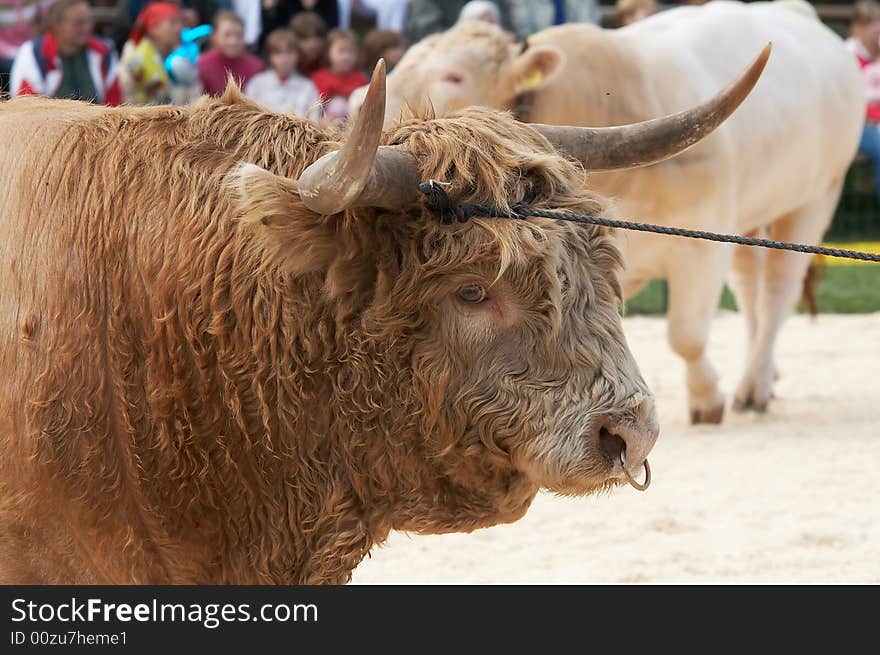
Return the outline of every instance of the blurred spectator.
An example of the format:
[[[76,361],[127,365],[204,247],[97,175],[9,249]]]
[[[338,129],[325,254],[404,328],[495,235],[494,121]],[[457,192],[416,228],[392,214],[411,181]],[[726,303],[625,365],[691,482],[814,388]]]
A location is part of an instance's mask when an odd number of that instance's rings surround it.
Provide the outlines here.
[[[231,0],[232,11],[240,18],[241,23],[243,43],[249,48],[256,50],[259,39],[262,29],[262,0]]]
[[[318,91],[313,82],[298,73],[297,66],[299,57],[295,33],[288,28],[278,28],[266,37],[266,57],[267,69],[253,77],[244,89],[246,95],[276,112],[291,111],[298,116],[307,117],[311,109],[316,117],[320,117],[320,99]]]
[[[18,50],[24,43],[37,35],[47,11],[54,0],[0,0],[0,95],[8,89],[8,79],[14,58]]]
[[[195,24],[211,24],[216,13],[222,10],[232,10],[231,0],[182,0],[182,7],[190,9],[196,14],[195,19]],[[192,26],[188,22],[185,15],[185,21],[188,27]]]
[[[468,20],[480,20],[498,25],[501,21],[500,11],[496,3],[487,0],[472,0],[464,5],[459,15],[457,22],[462,22]]]
[[[165,59],[181,42],[181,32],[183,28],[182,12],[178,4],[171,2],[152,2],[144,7],[134,22],[129,39],[123,48],[120,77],[126,103],[143,105],[162,104],[184,104],[194,98],[201,91],[198,82],[176,89],[165,67]]]
[[[315,13],[320,17],[324,25],[324,35],[330,26],[336,28],[339,24],[339,6],[352,0],[262,0],[262,31],[259,46],[261,52],[263,48],[263,42],[268,34],[278,28],[289,26],[292,19],[302,12]]]
[[[287,27],[294,14],[293,7],[293,3],[285,0],[262,0],[261,5],[261,31],[258,43],[258,52],[265,53],[265,42],[269,34],[280,28]]]
[[[110,105],[120,104],[121,98],[118,77],[118,63],[113,44],[93,35],[94,21],[92,11],[87,0],[57,0],[48,11],[48,33],[23,44],[16,54],[11,72],[10,83],[11,95],[37,95],[93,101]]]
[[[220,10],[231,8],[231,0],[164,0],[181,7],[181,17],[184,27],[193,27],[199,24],[210,23],[214,14]],[[126,6],[129,22],[133,25],[144,8],[154,0],[126,0]]]
[[[336,29],[331,31],[328,37],[328,51],[329,67],[318,70],[311,78],[326,104],[324,109],[325,117],[331,123],[340,121],[348,116],[348,98],[353,90],[368,83],[366,75],[357,68],[358,60],[358,46],[357,37],[352,31]]]
[[[430,34],[444,31],[452,27],[457,21],[468,0],[410,0],[410,5],[404,32],[408,42],[412,45]],[[508,29],[512,26],[511,19],[511,12],[508,5],[514,5],[514,0],[505,0],[497,4],[500,11],[502,28]],[[543,3],[545,0],[517,0],[521,2],[533,2]],[[589,4],[595,0],[583,0]],[[552,4],[554,0],[546,0]],[[581,0],[572,0],[576,3]]]
[[[231,74],[238,85],[244,87],[254,75],[263,70],[263,62],[257,57],[247,52],[244,39],[244,23],[238,15],[230,11],[219,11],[214,18],[211,39],[213,48],[199,58],[198,65],[199,76],[205,92],[212,95],[221,95],[226,88],[228,75]]]
[[[188,3],[177,2],[181,5],[181,18],[183,26],[186,29],[194,27],[201,23],[200,14],[196,9],[186,6]],[[209,23],[211,21],[205,21]]]
[[[400,32],[404,30],[409,4],[409,0],[339,0],[339,27],[343,29],[350,29],[352,16],[374,19],[376,29]]]
[[[345,3],[351,3],[353,0],[286,0],[291,7],[291,12],[293,17],[302,12],[314,12],[323,19],[326,29],[333,29],[340,26],[340,6]],[[285,0],[278,0],[284,2]]]
[[[289,23],[297,38],[300,56],[299,69],[302,74],[309,77],[319,70],[324,65],[327,43],[327,23],[315,12],[308,11],[298,13]]]
[[[566,23],[584,22],[598,24],[601,17],[599,3],[595,0],[508,0],[510,6],[511,18],[516,36],[521,40],[539,31],[555,25]]]
[[[365,37],[362,46],[361,67],[369,77],[380,58],[385,59],[386,72],[391,72],[403,56],[406,46],[405,38],[400,33],[389,30],[374,30]]]
[[[618,22],[620,26],[625,26],[643,19],[657,12],[660,9],[655,0],[617,0],[616,6]]]
[[[854,5],[854,13],[850,28],[851,37],[845,43],[856,57],[863,74],[867,104],[866,111],[866,119],[859,148],[859,152],[867,156],[872,162],[875,179],[875,189],[880,199],[880,4],[872,0],[861,0]]]

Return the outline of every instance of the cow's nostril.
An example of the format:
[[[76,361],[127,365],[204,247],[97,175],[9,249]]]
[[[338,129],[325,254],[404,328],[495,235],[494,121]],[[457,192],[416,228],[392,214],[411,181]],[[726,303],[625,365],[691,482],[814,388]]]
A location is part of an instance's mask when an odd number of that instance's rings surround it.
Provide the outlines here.
[[[626,446],[625,441],[618,435],[611,432],[608,428],[603,426],[600,430],[599,435],[599,440],[600,448],[605,456],[611,464],[618,462]]]

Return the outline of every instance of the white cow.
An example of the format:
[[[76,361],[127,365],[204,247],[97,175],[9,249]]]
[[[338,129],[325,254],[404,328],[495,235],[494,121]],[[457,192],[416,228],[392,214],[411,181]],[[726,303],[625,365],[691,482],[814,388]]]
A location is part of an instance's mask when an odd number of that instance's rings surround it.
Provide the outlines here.
[[[768,66],[750,97],[713,135],[676,158],[648,167],[622,172],[590,173],[589,188],[617,199],[619,217],[690,228],[752,235],[765,233],[778,240],[818,244],[830,222],[862,129],[865,102],[859,69],[840,38],[820,22],[811,6],[800,0],[748,4],[719,0],[702,6],[675,8],[619,30],[605,30],[586,24],[569,24],[544,30],[515,48],[498,28],[479,23],[464,24],[415,44],[389,78],[389,115],[398,116],[404,103],[418,109],[428,97],[438,114],[470,103],[524,110],[523,119],[539,123],[600,126],[631,123],[681,110],[705,99],[731,80],[769,41],[774,45]],[[780,327],[795,306],[809,262],[809,255],[726,245],[629,231],[618,235],[627,258],[625,289],[630,296],[655,276],[669,280],[668,338],[671,346],[685,361],[690,413],[693,422],[721,422],[725,400],[705,351],[711,323],[725,280],[729,278],[748,325],[749,353],[744,374],[735,394],[734,408],[766,409],[775,375],[773,349]]]

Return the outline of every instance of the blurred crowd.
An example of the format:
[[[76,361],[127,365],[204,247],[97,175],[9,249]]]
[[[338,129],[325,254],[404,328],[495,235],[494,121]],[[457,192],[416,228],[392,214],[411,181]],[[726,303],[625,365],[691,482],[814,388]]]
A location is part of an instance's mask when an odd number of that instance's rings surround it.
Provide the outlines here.
[[[600,22],[601,12],[596,0],[17,0],[0,0],[0,90],[12,96],[29,94],[78,99],[108,104],[184,104],[204,93],[221,95],[231,76],[249,96],[271,108],[334,124],[348,115],[348,95],[367,82],[375,63],[382,57],[390,71],[402,57],[408,45],[466,19],[494,22],[511,34],[511,40],[522,40],[541,29],[567,22]],[[874,161],[880,190],[880,6],[873,0],[861,0],[854,5],[849,46],[864,73],[868,99],[867,120],[860,150]],[[614,24],[622,27],[643,19],[666,7],[653,0],[617,0]],[[115,7],[118,23],[96,34],[95,11]]]
[[[854,5],[854,11],[850,29],[850,36],[845,43],[855,57],[862,71],[867,104],[866,119],[859,148],[859,152],[870,160],[873,167],[875,182],[875,190],[880,200],[880,5],[874,0],[861,0]]]
[[[566,22],[599,23],[601,16],[598,0],[47,0],[0,0],[0,92],[13,96],[31,94],[87,100],[107,104],[185,104],[203,93],[222,94],[230,75],[249,96],[278,111],[288,111],[332,124],[347,117],[349,93],[367,82],[376,62],[382,57],[390,71],[409,45],[464,20],[493,21],[511,34],[511,40],[521,40],[542,29]],[[627,24],[658,10],[654,0],[619,0],[620,24]],[[115,21],[96,32],[95,13],[114,9]]]

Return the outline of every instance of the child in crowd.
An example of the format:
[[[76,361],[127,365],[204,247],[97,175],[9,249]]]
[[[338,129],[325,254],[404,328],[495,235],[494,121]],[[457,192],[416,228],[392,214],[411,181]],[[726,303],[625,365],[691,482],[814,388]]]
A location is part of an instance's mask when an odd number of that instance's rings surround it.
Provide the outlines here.
[[[299,54],[299,70],[302,75],[310,77],[324,65],[327,31],[327,25],[317,13],[305,11],[294,16],[290,23],[290,27],[297,38]]]
[[[357,37],[351,30],[337,30],[330,31],[328,39],[329,47],[328,51],[329,67],[319,70],[312,76],[312,80],[325,102],[325,116],[329,122],[336,122],[348,116],[348,96],[356,89],[368,83],[366,75],[357,68],[359,54]]]
[[[639,21],[652,15],[658,11],[659,7],[655,0],[617,0],[616,7],[618,19],[620,26],[625,26]]]
[[[247,52],[244,39],[244,25],[241,18],[232,11],[222,10],[215,15],[211,40],[213,48],[199,58],[197,63],[200,79],[205,92],[212,95],[221,95],[227,86],[227,76],[231,73],[236,82],[243,87],[258,73],[263,70],[263,62],[257,57]]]
[[[268,69],[254,76],[245,88],[245,94],[276,112],[292,111],[297,116],[318,118],[320,114],[319,94],[314,84],[296,71],[299,58],[296,35],[290,28],[277,28],[267,36],[265,44]]]
[[[853,54],[862,72],[866,104],[866,116],[858,151],[870,159],[874,168],[875,190],[880,200],[880,4],[872,0],[861,0],[854,4],[850,31],[851,35],[845,44]]]
[[[197,84],[189,88],[175,88],[164,66],[165,59],[180,43],[183,22],[179,5],[171,2],[151,2],[139,13],[129,37],[122,51],[120,76],[125,102],[132,104],[185,104],[201,92]]]
[[[386,66],[386,72],[390,73],[400,60],[404,54],[406,43],[402,34],[389,30],[374,30],[365,37],[363,42],[361,67],[369,77],[379,59],[384,59]]]

